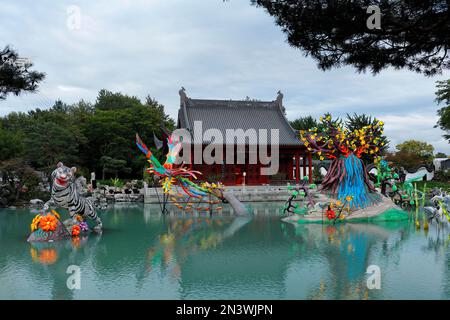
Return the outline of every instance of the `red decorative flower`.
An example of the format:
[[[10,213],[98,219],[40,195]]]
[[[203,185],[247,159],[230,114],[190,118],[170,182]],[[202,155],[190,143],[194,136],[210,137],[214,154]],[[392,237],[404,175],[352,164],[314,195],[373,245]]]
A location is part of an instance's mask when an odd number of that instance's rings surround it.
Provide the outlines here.
[[[326,214],[328,219],[330,220],[335,219],[336,215],[334,211],[330,208],[327,211],[326,209]]]
[[[81,229],[79,225],[74,225],[72,228],[72,236],[76,237],[77,236],[80,234]]]

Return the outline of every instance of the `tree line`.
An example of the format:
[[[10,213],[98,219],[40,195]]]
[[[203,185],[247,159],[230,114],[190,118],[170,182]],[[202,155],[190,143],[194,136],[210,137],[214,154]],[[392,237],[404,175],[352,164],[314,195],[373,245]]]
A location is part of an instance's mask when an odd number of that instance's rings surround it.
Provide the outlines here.
[[[77,166],[82,174],[86,176],[91,172],[96,171],[97,177],[106,178],[118,177],[125,178],[142,178],[143,168],[145,164],[145,158],[136,148],[134,142],[137,131],[145,141],[153,141],[153,134],[161,138],[162,134],[161,124],[169,130],[174,128],[175,122],[165,113],[164,106],[148,95],[143,102],[137,97],[119,93],[115,93],[104,89],[99,91],[98,95],[94,103],[82,100],[74,104],[67,104],[58,100],[51,108],[44,110],[38,108],[27,112],[13,112],[0,119],[0,172],[2,166],[11,166],[13,162],[19,165],[27,165],[35,169],[49,173],[55,168],[56,163],[60,161],[70,166]]]

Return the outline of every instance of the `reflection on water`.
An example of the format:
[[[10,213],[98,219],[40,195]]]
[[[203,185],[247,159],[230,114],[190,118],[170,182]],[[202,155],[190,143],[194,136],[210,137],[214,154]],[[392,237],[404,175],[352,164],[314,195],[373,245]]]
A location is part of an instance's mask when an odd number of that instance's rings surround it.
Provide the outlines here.
[[[247,217],[236,217],[230,214],[230,208],[225,205],[221,212],[212,216],[208,213],[184,214],[172,207],[168,216],[162,216],[158,205],[117,205],[102,214],[105,232],[54,243],[26,243],[30,222],[34,215],[26,209],[0,211],[0,299],[106,299],[165,299],[372,299],[417,298],[450,299],[450,269],[449,231],[431,224],[429,231],[416,230],[412,221],[377,224],[343,224],[335,226],[285,224],[279,220],[279,206],[275,203],[254,203],[249,206],[254,215]],[[81,266],[81,290],[69,290],[66,285],[67,277],[66,270],[69,265]],[[367,290],[367,267],[374,264],[381,268],[381,290]]]

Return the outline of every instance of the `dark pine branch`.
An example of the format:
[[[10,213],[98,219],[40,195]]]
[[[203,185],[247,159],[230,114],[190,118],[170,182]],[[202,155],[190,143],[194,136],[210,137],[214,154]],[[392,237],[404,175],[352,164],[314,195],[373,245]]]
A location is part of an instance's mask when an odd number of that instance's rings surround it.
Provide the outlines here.
[[[19,58],[18,54],[8,46],[1,50],[0,51],[0,100],[5,99],[8,94],[11,93],[18,96],[22,92],[33,92],[37,90],[38,84],[40,82],[44,79],[45,75],[44,73],[28,70],[32,67],[32,63]]]
[[[450,48],[450,1],[446,0],[421,1],[417,0],[404,1],[384,0],[355,0],[351,1],[323,0],[250,0],[253,5],[264,8],[275,20],[286,35],[288,43],[292,46],[301,49],[307,56],[311,56],[317,61],[320,68],[324,70],[345,65],[351,65],[361,72],[368,70],[375,74],[388,67],[399,69],[406,68],[429,76],[437,74],[450,67],[450,60],[447,53]],[[370,15],[365,11],[369,5],[378,5],[381,12],[381,30],[368,28],[366,22]]]

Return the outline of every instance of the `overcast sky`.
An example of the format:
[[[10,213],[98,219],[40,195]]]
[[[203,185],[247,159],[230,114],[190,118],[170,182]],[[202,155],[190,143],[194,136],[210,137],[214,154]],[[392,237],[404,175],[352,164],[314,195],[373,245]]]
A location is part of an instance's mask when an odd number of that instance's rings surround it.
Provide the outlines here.
[[[38,93],[15,97],[9,96],[6,101],[0,101],[0,116],[13,111],[26,111],[37,107],[49,108],[57,98],[71,104],[81,99],[94,101],[99,90],[103,88],[144,98],[149,93],[165,106],[167,112],[175,119],[179,105],[178,89],[183,85],[191,98],[242,99],[248,97],[263,100],[274,100],[279,89],[284,93],[284,102],[289,120],[308,115],[318,117],[326,111],[338,116],[354,112],[374,115],[385,122],[386,133],[394,145],[408,139],[420,139],[433,144],[436,150],[450,154],[450,145],[441,137],[442,131],[434,128],[437,106],[434,101],[435,81],[450,78],[450,72],[431,78],[407,71],[385,70],[380,75],[359,74],[349,67],[324,72],[318,69],[315,62],[287,44],[284,35],[264,9],[250,6],[250,0],[234,0],[224,3],[220,0],[141,0],[55,1],[51,0],[29,1],[0,1],[0,46],[11,45],[23,56],[32,59],[36,69],[48,74]],[[81,12],[80,26],[74,14],[77,9]]]

